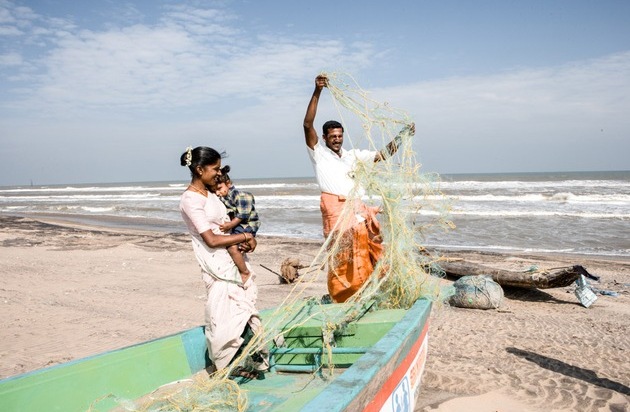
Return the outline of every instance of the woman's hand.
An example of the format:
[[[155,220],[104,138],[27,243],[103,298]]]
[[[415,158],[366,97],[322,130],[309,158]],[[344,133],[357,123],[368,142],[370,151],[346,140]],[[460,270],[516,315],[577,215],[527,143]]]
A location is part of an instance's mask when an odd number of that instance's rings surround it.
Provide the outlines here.
[[[248,233],[244,233],[245,238],[244,241],[238,244],[238,247],[241,252],[253,252],[255,249],[257,244],[256,240],[252,234]]]

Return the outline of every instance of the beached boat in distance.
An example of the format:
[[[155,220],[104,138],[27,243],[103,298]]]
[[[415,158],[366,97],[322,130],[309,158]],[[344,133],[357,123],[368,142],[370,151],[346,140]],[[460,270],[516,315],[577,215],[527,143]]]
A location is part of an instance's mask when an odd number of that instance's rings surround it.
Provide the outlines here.
[[[294,326],[283,335],[282,342],[271,346],[270,370],[257,379],[239,382],[248,399],[248,411],[412,411],[418,394],[427,353],[427,335],[431,302],[420,298],[409,310],[393,309],[367,311],[335,333],[332,354],[323,348],[322,325],[332,312],[357,310],[347,304],[307,305],[291,316],[287,324]],[[185,379],[205,370],[209,365],[203,327],[198,327],[186,331],[135,345],[8,378],[0,381],[0,411],[106,411],[120,406],[121,400],[139,399],[165,385]],[[330,364],[330,358],[334,367],[332,375],[319,373]],[[273,318],[271,309],[261,313],[263,319]]]

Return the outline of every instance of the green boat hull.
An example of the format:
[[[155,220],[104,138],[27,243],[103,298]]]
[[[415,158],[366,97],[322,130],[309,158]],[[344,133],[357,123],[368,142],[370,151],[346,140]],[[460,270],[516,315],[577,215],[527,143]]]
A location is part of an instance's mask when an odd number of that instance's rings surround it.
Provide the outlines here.
[[[307,310],[316,311],[322,309],[322,313],[308,313],[308,322],[301,322],[299,327],[285,333],[283,348],[271,348],[272,370],[264,374],[264,378],[241,383],[248,396],[249,411],[323,411],[394,410],[395,406],[405,405],[413,407],[426,357],[428,319],[432,303],[420,299],[410,310],[382,310],[369,312],[347,326],[342,333],[335,336],[336,347],[332,356],[336,374],[326,379],[312,372],[330,365],[327,354],[322,351],[321,325],[327,310],[344,310],[344,305],[313,306]],[[120,399],[129,400],[137,399],[168,383],[188,378],[209,366],[203,326],[135,345],[12,377],[0,381],[0,411],[107,411],[119,406]],[[272,310],[261,313],[263,319],[271,316]]]

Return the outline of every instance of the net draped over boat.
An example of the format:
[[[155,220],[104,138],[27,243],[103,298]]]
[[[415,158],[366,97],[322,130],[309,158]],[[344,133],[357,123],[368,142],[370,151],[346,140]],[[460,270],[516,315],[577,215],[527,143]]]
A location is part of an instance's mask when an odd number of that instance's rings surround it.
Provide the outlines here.
[[[435,271],[440,256],[423,248],[424,236],[432,231],[452,229],[453,225],[448,219],[450,206],[439,191],[439,175],[421,173],[412,144],[412,140],[427,138],[422,136],[413,137],[408,126],[414,121],[405,112],[373,99],[348,74],[328,73],[328,87],[345,130],[344,143],[347,147],[368,148],[375,151],[382,149],[399,135],[397,153],[378,162],[359,162],[354,172],[355,188],[347,199],[336,225],[336,229],[351,227],[360,203],[379,210],[383,252],[363,287],[348,300],[349,310],[327,312],[331,317],[322,322],[323,350],[331,357],[335,336],[350,322],[363,315],[366,311],[378,308],[409,308],[419,298],[423,297],[434,301],[447,299],[453,290],[441,286]],[[309,319],[303,317],[295,323],[296,316],[305,306],[323,304],[319,298],[305,299],[305,291],[309,285],[327,275],[327,267],[343,247],[343,236],[337,236],[334,227],[314,259],[273,314],[264,320],[265,333],[254,337],[231,367],[215,373],[210,378],[196,379],[193,387],[154,401],[135,410],[195,410],[245,410],[247,406],[246,396],[238,391],[238,386],[228,378],[233,369],[243,365],[248,355],[267,347],[279,337],[291,318],[293,328],[298,327]],[[197,395],[207,400],[213,396],[217,398],[211,405],[200,400]],[[360,130],[352,129],[358,122]]]

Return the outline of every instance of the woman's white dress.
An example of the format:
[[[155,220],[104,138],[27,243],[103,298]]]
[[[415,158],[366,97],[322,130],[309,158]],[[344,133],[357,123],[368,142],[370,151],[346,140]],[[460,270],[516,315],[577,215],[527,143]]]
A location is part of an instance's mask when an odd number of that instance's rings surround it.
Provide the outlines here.
[[[207,292],[207,300],[205,306],[205,333],[210,358],[218,370],[226,368],[243,342],[241,335],[248,322],[254,333],[261,331],[261,324],[255,304],[257,297],[257,287],[253,280],[254,276],[253,272],[247,263],[252,275],[243,286],[240,274],[225,247],[213,248],[208,247],[199,234],[211,229],[215,235],[225,235],[219,230],[219,225],[229,220],[225,206],[216,195],[209,193],[207,197],[193,191],[185,191],[180,200],[180,211],[192,237],[193,250],[201,268],[202,276]]]

